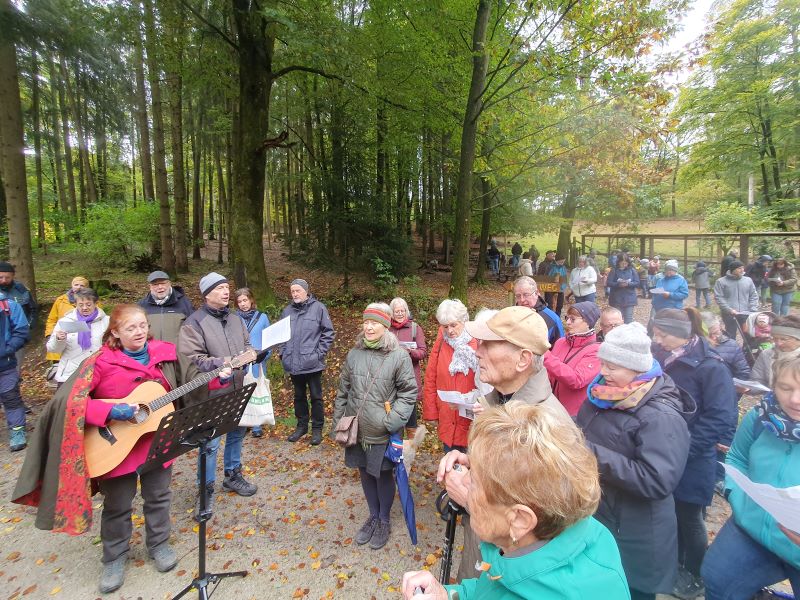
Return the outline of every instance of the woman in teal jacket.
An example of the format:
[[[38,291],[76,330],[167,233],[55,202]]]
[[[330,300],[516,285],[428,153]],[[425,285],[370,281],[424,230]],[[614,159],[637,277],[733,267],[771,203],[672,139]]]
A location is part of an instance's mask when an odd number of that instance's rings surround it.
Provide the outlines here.
[[[245,287],[235,291],[234,300],[238,308],[237,313],[243,320],[249,334],[251,345],[257,350],[262,350],[262,336],[265,329],[270,326],[270,321],[267,315],[257,310],[255,298],[249,288]],[[267,362],[272,353],[270,349],[261,363],[253,364],[250,368],[252,376],[257,379],[262,372],[266,377]],[[262,437],[263,431],[261,426],[252,427],[252,436],[257,437]]]
[[[628,600],[630,596],[616,543],[610,532],[591,516],[599,505],[600,491],[597,462],[576,426],[544,404],[532,405],[514,401],[487,409],[476,418],[469,435],[469,456],[454,450],[443,458],[436,478],[445,482],[451,499],[464,505],[470,513],[470,525],[481,540],[482,562],[479,566],[480,576],[473,579],[463,579],[460,584],[442,586],[429,571],[408,572],[403,576],[402,593],[406,600],[490,599],[495,600],[583,600],[589,598],[608,600]]]
[[[786,530],[748,496],[728,476],[726,483],[733,515],[720,531],[706,554],[702,568],[706,600],[748,600],[764,587],[789,578],[796,597],[800,592],[800,548],[797,544],[797,533]],[[800,358],[778,360],[773,367],[774,391],[764,396],[759,404],[747,413],[738,430],[726,459],[727,464],[734,467],[754,482],[768,484],[777,488],[800,486]]]

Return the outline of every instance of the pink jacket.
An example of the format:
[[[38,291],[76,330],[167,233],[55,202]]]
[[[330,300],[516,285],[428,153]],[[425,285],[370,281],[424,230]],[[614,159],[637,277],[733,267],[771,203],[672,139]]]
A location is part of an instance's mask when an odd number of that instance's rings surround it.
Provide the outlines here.
[[[102,427],[107,424],[109,412],[114,405],[98,399],[124,399],[143,381],[153,380],[164,386],[167,391],[171,390],[171,385],[164,375],[160,367],[160,363],[178,360],[174,344],[153,339],[148,342],[149,364],[145,366],[126,355],[122,350],[115,350],[103,345],[97,358],[91,384],[91,397],[99,400],[89,399],[86,408],[86,424]],[[122,463],[100,478],[105,479],[131,473],[144,463],[153,435],[152,433],[142,436]]]
[[[544,362],[554,394],[566,409],[570,416],[575,416],[586,398],[587,387],[600,371],[600,362],[597,356],[599,345],[595,335],[584,337],[574,337],[568,335],[557,340],[551,350],[545,353]]]

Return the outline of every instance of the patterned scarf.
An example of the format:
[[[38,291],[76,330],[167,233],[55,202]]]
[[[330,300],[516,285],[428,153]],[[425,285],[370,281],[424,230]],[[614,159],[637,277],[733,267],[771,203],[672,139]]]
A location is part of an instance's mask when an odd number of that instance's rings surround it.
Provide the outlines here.
[[[693,335],[685,344],[676,349],[671,351],[665,361],[664,368],[669,366],[678,359],[692,350],[698,341],[698,335]]]
[[[478,368],[478,360],[473,348],[468,345],[472,338],[464,328],[461,334],[456,338],[451,338],[443,333],[443,337],[445,341],[454,351],[449,367],[449,372],[452,377],[457,373],[461,373],[466,376],[471,369],[474,373]]]
[[[80,346],[83,350],[87,350],[91,348],[91,326],[88,331],[82,331],[78,332],[77,340]],[[93,312],[86,316],[82,315],[76,308],[76,317],[79,322],[84,322],[89,326],[98,317],[99,311],[96,307]]]
[[[650,370],[637,376],[630,384],[621,387],[607,385],[603,376],[599,374],[587,388],[587,396],[590,402],[602,409],[612,409],[622,410],[635,407],[644,398],[654,385],[657,378],[663,374],[661,367],[655,359]]]
[[[800,442],[800,421],[793,419],[786,414],[780,406],[775,397],[774,392],[771,392],[763,396],[757,408],[758,413],[758,417],[766,430],[770,432],[780,439],[786,441],[796,443]]]
[[[92,519],[91,482],[85,460],[84,441],[85,415],[97,353],[82,363],[66,404],[66,410],[60,456],[58,489],[54,512],[54,532],[61,532],[73,535],[82,534],[90,528]]]

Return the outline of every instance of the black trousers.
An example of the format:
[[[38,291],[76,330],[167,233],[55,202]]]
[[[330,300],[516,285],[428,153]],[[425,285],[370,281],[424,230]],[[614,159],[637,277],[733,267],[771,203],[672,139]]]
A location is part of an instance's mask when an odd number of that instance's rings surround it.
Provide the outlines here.
[[[309,425],[309,395],[311,407],[310,413],[312,430],[321,430],[324,425],[324,407],[322,397],[322,387],[321,383],[322,371],[290,376],[294,387],[294,408],[298,428],[307,430]]]
[[[700,569],[707,549],[708,541],[706,526],[704,520],[704,509],[702,505],[680,501],[676,499],[675,506],[678,528],[678,549],[679,565],[696,577],[700,577]]]
[[[104,497],[103,509],[101,521],[101,538],[103,546],[103,563],[111,562],[127,553],[132,532],[132,503],[137,491],[138,474],[134,472],[125,475],[99,480],[99,488]],[[169,540],[171,528],[170,515],[171,492],[170,487],[172,467],[154,469],[141,475],[141,492],[144,500],[143,511],[145,520],[146,546],[149,551]]]
[[[737,320],[741,325],[747,321],[748,314],[741,314],[733,315],[724,311],[721,316],[723,321],[725,331],[727,336],[733,340],[737,340],[737,331],[738,333]]]

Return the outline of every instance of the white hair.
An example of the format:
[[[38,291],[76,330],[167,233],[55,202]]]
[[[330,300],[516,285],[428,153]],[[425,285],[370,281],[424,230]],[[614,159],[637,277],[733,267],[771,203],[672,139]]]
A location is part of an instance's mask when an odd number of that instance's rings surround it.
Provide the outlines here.
[[[469,320],[469,314],[467,309],[460,300],[456,300],[446,299],[441,303],[437,309],[436,314],[437,321],[444,326],[456,322],[465,322]]]
[[[722,328],[722,322],[721,317],[712,313],[707,311],[701,312],[701,319],[707,330],[709,330],[714,326],[718,325]]]
[[[499,310],[483,308],[474,316],[474,321],[478,323],[484,323],[493,317],[500,312]]]
[[[588,257],[585,255],[580,255],[579,257],[578,255],[577,262],[579,263],[582,261],[588,261]]]
[[[407,316],[410,316],[410,312],[409,307],[407,303],[403,298],[399,297],[394,297],[396,298],[392,299],[389,305],[391,308],[391,313],[395,310],[396,306],[403,309],[406,313]]]
[[[514,289],[515,289],[522,285],[526,285],[530,288],[532,292],[538,292],[538,287],[536,281],[532,277],[526,276],[521,276],[515,280],[514,285]]]

